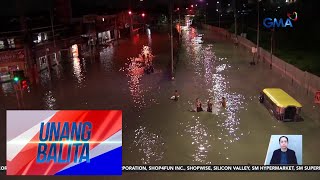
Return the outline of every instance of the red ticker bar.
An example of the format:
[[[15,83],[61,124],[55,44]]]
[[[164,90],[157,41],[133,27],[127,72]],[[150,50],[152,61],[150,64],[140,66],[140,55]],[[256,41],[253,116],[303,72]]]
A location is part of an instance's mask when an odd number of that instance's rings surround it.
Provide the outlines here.
[[[141,165],[143,166],[137,165],[125,165],[121,167],[123,172],[320,172],[320,165],[270,165],[266,166],[260,165]]]

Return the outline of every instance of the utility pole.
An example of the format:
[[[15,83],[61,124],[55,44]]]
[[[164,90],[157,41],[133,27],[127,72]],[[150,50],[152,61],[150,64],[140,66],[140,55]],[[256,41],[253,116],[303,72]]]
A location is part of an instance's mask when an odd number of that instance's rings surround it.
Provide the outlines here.
[[[173,18],[172,14],[173,8],[173,4],[171,1],[169,10],[171,19],[170,20],[170,32],[171,48],[171,72],[172,80],[174,79],[173,70],[174,72],[173,67],[174,69],[173,64],[173,57],[174,59],[173,52],[173,25],[172,27],[173,23]]]
[[[258,61],[260,56],[259,51],[260,53],[259,49],[259,45],[260,31],[260,26],[259,28],[260,22],[260,9],[259,4],[261,0],[257,0],[257,9],[258,13],[257,20],[257,54],[256,52],[257,56],[257,59]]]
[[[237,14],[236,9],[235,7],[235,12],[234,16],[235,20],[235,34],[237,40]]]
[[[233,0],[234,11],[234,15],[235,29],[235,39],[236,43],[235,41],[236,45],[238,43],[237,30],[237,12],[236,3],[237,5],[236,0]]]
[[[53,52],[55,53],[55,59],[58,66],[58,62],[59,63],[57,59],[56,46],[55,36],[54,27],[54,14],[52,9],[54,8],[53,5],[54,7],[53,3],[51,8],[52,8],[50,11],[51,28],[53,36],[54,50]]]
[[[50,13],[51,26],[53,37],[54,48],[56,48],[55,36],[54,27],[54,15],[52,9]]]
[[[180,13],[180,9],[178,10],[179,12],[179,16],[178,14],[179,18],[179,44],[180,46],[181,38],[181,26]]]
[[[15,2],[16,7],[18,10],[20,18],[20,26],[23,33],[24,45],[25,62],[26,68],[25,76],[26,74],[30,79],[32,84],[37,82],[36,77],[37,70],[36,69],[36,64],[34,60],[34,54],[32,50],[33,43],[32,39],[31,30],[28,24],[27,19],[25,16],[25,8],[24,10],[25,1],[21,1],[17,0]]]
[[[206,3],[205,6],[205,24],[207,24],[207,7],[208,3]]]
[[[218,15],[219,15],[219,29],[221,27],[220,24],[220,15],[221,17],[220,13],[220,11]]]
[[[50,80],[52,80],[51,69],[51,63],[50,56],[48,56],[48,52],[50,51],[48,47],[47,49],[47,45],[45,51],[45,52],[47,64],[48,74]]]
[[[114,31],[115,35],[115,37],[117,44],[118,42],[119,34],[117,25],[118,15],[119,14],[116,14],[115,21],[115,33]]]
[[[130,21],[130,34],[132,38],[133,35],[133,19],[132,18],[133,14],[131,10],[127,13],[129,13]]]
[[[220,29],[220,12],[221,8],[220,1],[217,1],[217,5],[218,19],[218,23]]]
[[[270,69],[272,69],[273,64],[272,66],[273,61],[272,63],[273,59],[273,43],[274,39],[273,41],[274,37],[274,29],[275,31],[274,27],[271,31],[272,31],[271,34],[271,48],[270,52],[271,56]]]

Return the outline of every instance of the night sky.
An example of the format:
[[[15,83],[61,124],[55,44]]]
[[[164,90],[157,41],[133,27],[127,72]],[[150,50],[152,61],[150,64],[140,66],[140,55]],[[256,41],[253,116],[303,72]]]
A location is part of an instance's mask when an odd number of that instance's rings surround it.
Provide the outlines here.
[[[94,1],[86,0],[72,0],[73,14],[74,16],[78,16],[80,15],[94,13],[104,13],[111,14],[119,11],[126,10],[130,9],[134,11],[140,11],[156,13],[166,13],[168,10],[169,1],[170,2],[174,1],[172,0],[145,0],[141,3],[140,0],[92,0]],[[175,4],[179,4],[183,5],[188,1],[186,0],[174,0]]]
[[[5,0],[1,2],[0,11],[0,16],[4,16],[8,17],[13,16],[18,16],[20,12],[24,11],[27,14],[33,15],[34,14],[38,14],[48,10],[50,6],[51,0]],[[21,8],[22,10],[18,9]]]
[[[150,12],[167,12],[170,0],[145,0],[141,3],[140,0],[71,0],[73,12],[73,15],[80,16],[85,14],[96,13],[103,13],[110,14],[114,13],[118,11],[129,9],[136,10]],[[23,13],[29,16],[36,16],[48,12],[52,5],[50,4],[55,0],[5,0],[1,2],[0,11],[0,17],[8,17],[19,16],[19,14]],[[187,0],[175,0],[175,4],[186,4]]]
[[[141,3],[140,0],[70,0],[72,8],[72,16],[75,18],[90,14],[114,14],[123,11],[128,11],[129,9],[136,13],[140,13],[142,12],[155,15],[168,13],[169,3],[173,1],[173,0],[145,0]],[[45,26],[50,24],[50,12],[54,12],[53,9],[55,1],[62,1],[60,0],[5,0],[1,2],[0,9],[0,20],[2,24],[0,27],[0,31],[14,31],[20,29],[20,22],[19,17],[24,14],[27,18],[28,22],[34,24],[35,27],[41,26]],[[180,7],[184,6],[187,2],[192,0],[174,0],[176,5],[181,3]],[[69,0],[65,0],[66,3]]]

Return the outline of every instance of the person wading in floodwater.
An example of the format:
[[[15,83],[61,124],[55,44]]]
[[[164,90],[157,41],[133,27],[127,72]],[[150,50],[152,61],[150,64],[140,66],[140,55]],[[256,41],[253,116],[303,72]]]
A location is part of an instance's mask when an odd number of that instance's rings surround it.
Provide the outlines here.
[[[202,103],[201,102],[198,97],[196,100],[196,112],[200,112],[204,110],[202,108]]]
[[[221,106],[224,108],[226,108],[226,101],[225,97],[222,97]]]
[[[175,90],[174,95],[169,99],[173,100],[178,101],[179,96],[178,91],[179,90]]]
[[[207,112],[212,112],[213,103],[212,102],[212,98],[210,97],[207,102]]]

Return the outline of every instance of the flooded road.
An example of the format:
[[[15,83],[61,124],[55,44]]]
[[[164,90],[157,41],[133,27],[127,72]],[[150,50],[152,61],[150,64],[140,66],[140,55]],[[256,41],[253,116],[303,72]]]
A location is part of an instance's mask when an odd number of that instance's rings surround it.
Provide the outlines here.
[[[317,152],[320,147],[320,123],[307,114],[312,111],[307,108],[303,113],[305,120],[301,122],[287,123],[277,122],[258,101],[259,91],[266,87],[280,87],[290,92],[288,84],[275,73],[271,72],[262,63],[254,67],[250,67],[251,55],[243,49],[232,44],[208,31],[201,31],[191,28],[183,32],[183,39],[174,81],[169,80],[170,66],[170,41],[167,33],[152,33],[151,35],[137,36],[131,40],[123,40],[99,51],[99,57],[82,57],[73,59],[70,63],[63,66],[53,72],[53,80],[49,81],[44,72],[39,86],[33,87],[29,93],[25,92],[19,100],[11,84],[3,84],[0,90],[1,112],[1,119],[5,118],[5,109],[123,109],[123,164],[133,165],[148,164],[156,165],[197,164],[242,165],[250,164],[259,165],[264,163],[271,134],[303,134],[303,164],[320,164],[320,157]],[[249,174],[261,179],[268,179],[272,176],[284,179],[300,179],[306,175],[310,179],[319,179],[319,175],[315,173],[287,173],[209,173],[127,173],[121,178],[136,179],[152,179],[156,176],[163,179],[212,179],[213,177],[246,179]],[[144,46],[149,46],[153,55],[154,73],[146,74],[136,65],[132,64],[131,59],[138,57]],[[205,110],[208,97],[213,97],[214,107],[212,113],[204,112],[190,112],[194,107],[195,99],[199,97]],[[179,92],[180,96],[178,101],[169,100],[175,90]],[[226,97],[227,105],[225,109],[220,106],[221,97]]]

